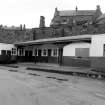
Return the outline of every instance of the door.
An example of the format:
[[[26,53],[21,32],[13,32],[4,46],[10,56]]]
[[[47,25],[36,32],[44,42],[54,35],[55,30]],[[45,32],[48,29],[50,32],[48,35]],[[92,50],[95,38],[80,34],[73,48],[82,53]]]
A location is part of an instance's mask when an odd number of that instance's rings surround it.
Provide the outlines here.
[[[51,49],[48,49],[48,57],[52,56],[51,55]]]
[[[29,57],[29,62],[32,62],[33,61],[32,52],[33,51],[29,51],[29,55],[28,59]]]
[[[38,53],[38,57],[37,61],[40,62],[41,62],[41,50],[39,48]]]
[[[28,62],[28,51],[25,51],[25,61]]]

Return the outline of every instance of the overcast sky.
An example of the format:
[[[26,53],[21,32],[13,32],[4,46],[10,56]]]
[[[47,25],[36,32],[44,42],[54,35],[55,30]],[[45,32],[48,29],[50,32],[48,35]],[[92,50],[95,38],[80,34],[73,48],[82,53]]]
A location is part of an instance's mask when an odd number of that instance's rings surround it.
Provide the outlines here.
[[[0,0],[0,24],[10,26],[14,25],[15,26],[19,26],[21,24],[26,24],[26,27],[31,28],[40,26],[39,25],[40,16],[45,16],[46,27],[47,26],[49,26],[51,20],[54,14],[54,10],[56,6],[57,7],[59,11],[60,10],[74,10],[77,4],[78,8],[78,9],[85,10],[85,9],[88,10],[92,10],[96,9],[96,5],[100,5],[101,7],[102,12],[105,13],[105,0]]]

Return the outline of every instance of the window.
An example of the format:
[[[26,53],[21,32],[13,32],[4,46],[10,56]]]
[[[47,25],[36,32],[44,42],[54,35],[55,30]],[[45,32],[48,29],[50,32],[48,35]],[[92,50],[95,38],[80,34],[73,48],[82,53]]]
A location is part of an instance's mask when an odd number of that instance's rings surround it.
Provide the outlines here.
[[[47,56],[48,54],[48,50],[47,49],[43,49],[42,52],[42,56]]]
[[[36,56],[38,56],[38,50],[36,50]]]
[[[34,57],[35,55],[38,56],[38,50],[36,48],[34,51]]]
[[[10,56],[11,55],[11,51],[9,50],[7,50],[7,55]]]
[[[12,55],[16,55],[16,48],[12,48]]]
[[[23,56],[24,54],[24,49],[19,49],[19,56]]]
[[[53,49],[52,52],[52,56],[58,56],[58,49]]]
[[[6,50],[1,50],[1,55],[6,55]]]
[[[103,56],[105,56],[105,44],[102,46],[104,47],[103,50]]]

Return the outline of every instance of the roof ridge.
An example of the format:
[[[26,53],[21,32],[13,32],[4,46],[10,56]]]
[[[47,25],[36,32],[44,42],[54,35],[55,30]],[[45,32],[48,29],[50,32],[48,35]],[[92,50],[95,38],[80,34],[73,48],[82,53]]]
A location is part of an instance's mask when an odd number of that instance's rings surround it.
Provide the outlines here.
[[[76,10],[60,10],[59,12],[71,11],[76,11]],[[77,13],[79,11],[97,11],[95,10],[77,10]]]

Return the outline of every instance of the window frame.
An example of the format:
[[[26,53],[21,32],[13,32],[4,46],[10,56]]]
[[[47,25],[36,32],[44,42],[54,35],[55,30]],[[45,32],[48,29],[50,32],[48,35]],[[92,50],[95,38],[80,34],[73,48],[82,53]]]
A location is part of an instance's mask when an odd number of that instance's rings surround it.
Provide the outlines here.
[[[34,56],[38,56],[38,49],[34,49],[33,57]]]
[[[24,49],[22,48],[20,49],[18,49],[18,56],[24,56],[25,54],[24,53]]]
[[[1,55],[6,55],[7,55],[7,51],[5,50],[1,50]],[[4,53],[5,51],[5,54]]]
[[[48,56],[48,49],[42,49],[41,54],[41,56]],[[44,50],[45,52],[47,54],[44,54]]]
[[[16,48],[12,48],[11,53],[11,55],[17,55],[17,49]]]
[[[51,56],[56,57],[58,57],[58,48],[56,49],[52,49],[52,51]],[[54,54],[54,51],[56,51],[56,54]]]

